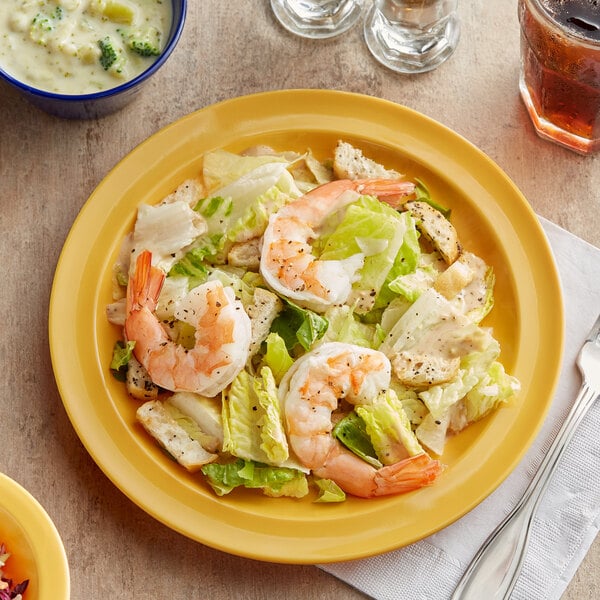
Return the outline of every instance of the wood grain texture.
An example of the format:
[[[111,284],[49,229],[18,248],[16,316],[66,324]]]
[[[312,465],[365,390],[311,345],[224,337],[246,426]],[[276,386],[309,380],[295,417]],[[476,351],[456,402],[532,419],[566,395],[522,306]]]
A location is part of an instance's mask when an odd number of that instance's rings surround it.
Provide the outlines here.
[[[191,541],[155,521],[125,497],[97,467],[77,437],[62,406],[51,368],[47,335],[48,304],[56,262],[71,225],[93,189],[122,157],[161,127],[197,109],[227,98],[268,90],[290,88],[329,88],[365,93],[407,105],[451,127],[485,152],[505,170],[539,213],[596,246],[600,246],[600,157],[581,157],[537,138],[517,93],[519,39],[515,2],[461,2],[462,37],[455,55],[437,71],[417,76],[400,76],[380,66],[368,53],[359,26],[340,38],[324,41],[301,40],[284,31],[273,19],[267,0],[191,1],[182,41],[166,64],[135,102],[115,115],[93,121],[66,121],[51,117],[29,105],[4,84],[0,84],[0,252],[4,282],[0,289],[1,354],[0,401],[0,469],[20,483],[42,502],[62,535],[70,562],[73,599],[122,598],[137,600],[152,598],[273,599],[359,599],[365,596],[314,567],[266,564],[227,555]],[[568,600],[595,598],[600,595],[600,544],[595,542],[564,597]]]

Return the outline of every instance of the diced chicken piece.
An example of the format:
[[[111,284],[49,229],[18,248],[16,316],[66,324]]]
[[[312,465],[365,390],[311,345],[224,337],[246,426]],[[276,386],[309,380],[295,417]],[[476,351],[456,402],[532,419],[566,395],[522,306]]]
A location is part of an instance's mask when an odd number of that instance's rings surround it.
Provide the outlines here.
[[[443,214],[426,202],[418,201],[410,201],[405,204],[405,208],[410,211],[416,222],[416,225],[423,235],[439,252],[448,264],[452,264],[459,256],[461,252],[461,248],[456,230],[449,220],[445,218]]]
[[[171,416],[159,400],[152,400],[139,407],[136,414],[138,420],[147,432],[180,464],[190,472],[194,472],[198,470],[205,464],[212,462],[217,459],[217,455],[206,451],[199,442],[191,438],[187,433]]]

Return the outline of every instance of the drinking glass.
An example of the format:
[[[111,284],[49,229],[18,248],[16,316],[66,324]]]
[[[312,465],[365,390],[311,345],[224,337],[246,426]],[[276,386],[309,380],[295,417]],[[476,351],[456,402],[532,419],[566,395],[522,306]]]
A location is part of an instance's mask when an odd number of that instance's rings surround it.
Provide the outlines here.
[[[334,37],[350,29],[357,21],[361,13],[363,0],[271,0],[271,6],[274,14],[281,24],[289,31],[302,37],[320,39]]]
[[[600,8],[597,0],[519,0],[518,10],[521,29],[521,64],[519,86],[521,95],[537,133],[542,137],[582,154],[589,154],[600,149]]]
[[[457,0],[374,0],[371,8],[367,14],[364,25],[364,37],[370,51],[379,62],[393,70],[402,73],[419,73],[433,70],[449,58],[457,46],[460,35],[460,24],[457,13]]]

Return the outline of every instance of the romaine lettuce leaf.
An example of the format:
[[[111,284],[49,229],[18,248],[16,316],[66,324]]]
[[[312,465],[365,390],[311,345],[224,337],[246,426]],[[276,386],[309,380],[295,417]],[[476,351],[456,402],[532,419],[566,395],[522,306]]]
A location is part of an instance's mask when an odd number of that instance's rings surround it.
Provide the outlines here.
[[[291,354],[299,343],[304,350],[309,350],[312,345],[324,335],[328,327],[328,320],[309,309],[305,309],[282,297],[284,301],[284,309],[274,320],[271,327],[271,331],[279,334],[284,341]]]
[[[141,204],[138,208],[138,212],[133,234],[133,247],[135,251],[131,257],[131,264],[135,266],[137,254],[143,250],[149,250],[152,254],[153,265],[157,266],[167,273],[177,261],[199,236],[205,234],[207,227],[204,219],[193,210],[183,201],[168,202],[155,205]]]
[[[351,343],[375,349],[379,346],[385,335],[381,328],[378,324],[369,324],[360,322],[356,317],[351,306],[346,305],[330,307],[323,315],[329,324],[328,328],[323,337],[323,341],[334,341]]]
[[[370,438],[367,432],[365,423],[359,414],[354,411],[352,411],[337,423],[333,429],[332,434],[337,439],[355,454],[370,464],[377,468],[383,466],[378,458]]]
[[[219,149],[206,153],[203,158],[203,168],[202,172],[205,185],[211,192],[217,189],[222,188],[230,184],[265,164],[280,163],[285,165],[288,161],[284,157],[275,155],[267,154],[256,156],[241,155],[221,149]]]
[[[414,272],[419,263],[421,255],[421,251],[419,243],[419,234],[416,228],[415,221],[411,214],[407,211],[399,214],[404,221],[406,227],[402,243],[391,268],[387,274],[386,279],[375,302],[374,309],[386,307],[398,294],[390,287],[390,283],[399,277],[409,274]]]
[[[205,465],[201,469],[216,494],[220,496],[227,494],[237,487],[256,488],[262,489],[266,495],[274,497],[288,496],[299,498],[308,494],[308,483],[305,474],[295,469],[284,467],[273,467],[254,461],[239,459],[232,463],[223,464],[213,463]]]
[[[270,368],[276,383],[279,384],[282,378],[294,362],[290,355],[283,339],[279,334],[272,332],[265,339],[266,350],[263,357],[263,364]]]
[[[263,366],[258,377],[254,377],[244,370],[239,373],[232,383],[223,401],[223,410],[222,414],[224,434],[223,450],[237,457],[261,462],[273,465],[283,465],[289,457],[288,445],[283,426],[276,386],[271,369]]]
[[[408,301],[413,302],[425,291],[432,287],[440,272],[437,267],[441,258],[436,252],[432,254],[421,254],[416,267],[413,271],[403,274],[398,275],[388,283],[389,289],[395,293],[404,296]]]
[[[118,339],[113,348],[113,354],[110,366],[111,371],[114,377],[120,381],[126,381],[126,376],[127,366],[132,356],[135,345],[135,341],[130,341],[124,342]]]
[[[462,358],[457,376],[450,382],[432,386],[426,390],[421,391],[418,396],[425,404],[435,420],[442,419],[451,406],[466,396],[482,379],[486,378],[490,366],[500,353],[499,343],[489,335],[489,342],[483,350],[470,353]]]
[[[358,298],[357,312],[367,312],[374,306],[375,300],[396,260],[398,254],[403,244],[405,235],[409,226],[410,215],[406,213],[399,213],[387,205],[370,196],[361,196],[357,201],[348,206],[341,222],[327,238],[320,257],[321,260],[343,260],[360,253],[365,255],[364,264],[357,274],[359,279],[353,284],[353,297]]]
[[[315,502],[324,503],[332,503],[345,501],[346,497],[345,493],[333,480],[327,479],[314,478],[314,482],[319,490],[319,494]]]
[[[516,378],[507,374],[502,364],[496,361],[494,361],[485,374],[473,388],[467,394],[465,398],[465,402],[467,413],[467,419],[470,423],[483,417],[503,403],[505,403],[520,390],[520,383]]]
[[[367,433],[381,463],[386,464],[393,464],[407,457],[422,453],[423,450],[412,430],[410,421],[404,410],[402,402],[391,388],[380,394],[373,403],[356,407],[356,411],[365,423]]]

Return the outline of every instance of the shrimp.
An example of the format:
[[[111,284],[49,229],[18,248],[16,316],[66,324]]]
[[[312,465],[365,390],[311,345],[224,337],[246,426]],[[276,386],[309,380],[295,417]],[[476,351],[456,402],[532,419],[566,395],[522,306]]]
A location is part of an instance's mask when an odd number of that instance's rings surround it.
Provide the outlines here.
[[[348,493],[365,498],[403,493],[431,484],[442,471],[439,461],[431,459],[425,452],[377,469],[348,450],[332,436],[332,413],[338,408],[338,401],[342,398],[354,405],[367,404],[390,385],[391,367],[386,356],[381,352],[352,344],[330,341],[298,359],[281,382],[280,392],[290,446],[301,463],[319,477],[333,480]]]
[[[332,305],[344,303],[349,296],[356,274],[363,264],[364,256],[361,252],[344,260],[319,260],[312,253],[310,242],[318,236],[317,231],[330,215],[358,199],[361,194],[372,195],[395,202],[399,196],[406,196],[414,191],[414,184],[407,181],[383,179],[366,179],[356,180],[342,179],[324,184],[286,205],[270,217],[263,239],[260,266],[260,271],[267,284],[280,294],[310,309],[323,312]]]
[[[127,339],[135,342],[134,355],[145,368],[155,384],[170,391],[188,391],[211,397],[222,391],[244,367],[248,354],[251,336],[250,320],[231,288],[226,288],[218,281],[209,281],[193,289],[179,304],[175,312],[175,317],[195,327],[195,347],[188,349],[171,340],[155,314],[155,310],[165,277],[164,272],[151,264],[151,253],[145,250],[138,257],[127,291],[127,314],[125,324],[125,334]]]

